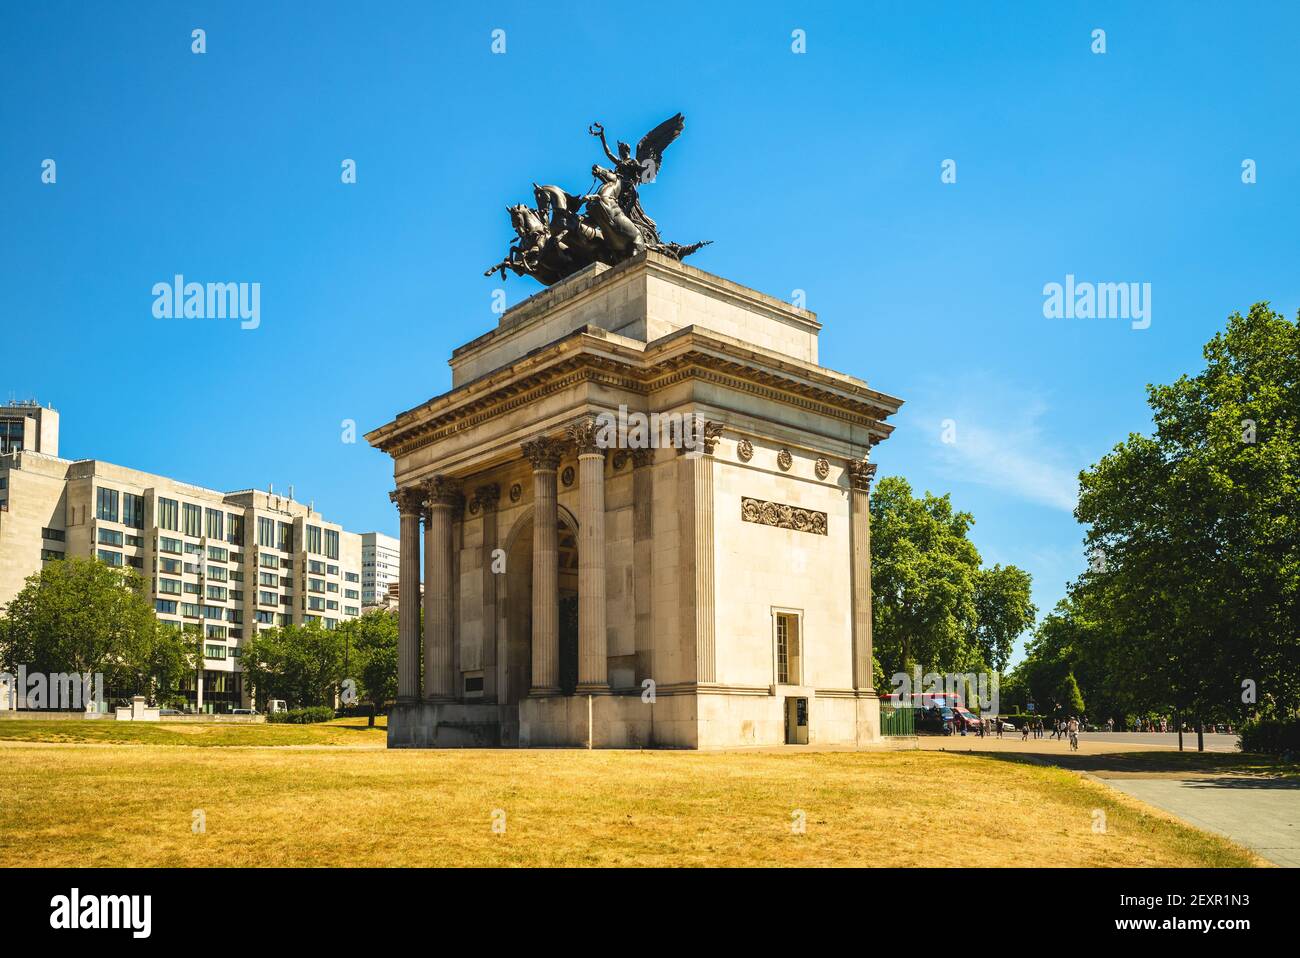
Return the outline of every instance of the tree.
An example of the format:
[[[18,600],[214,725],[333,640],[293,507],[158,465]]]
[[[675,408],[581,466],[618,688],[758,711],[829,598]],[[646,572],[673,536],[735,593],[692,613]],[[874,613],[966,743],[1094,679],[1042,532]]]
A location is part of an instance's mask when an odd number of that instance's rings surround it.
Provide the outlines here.
[[[1057,706],[1065,715],[1073,717],[1081,716],[1085,710],[1085,704],[1075,677],[1072,672],[1068,672],[1058,685],[1054,699]]]
[[[1031,600],[1032,577],[1026,571],[1014,566],[995,565],[977,572],[975,582],[975,621],[974,636],[986,663],[998,670],[1004,669],[1009,661],[1016,639],[1034,624],[1038,610]]]
[[[348,621],[340,628],[351,647],[350,676],[359,678],[358,696],[371,705],[369,724],[374,727],[376,713],[397,694],[397,677],[398,620],[396,614],[384,609],[372,609],[358,619]]]
[[[1081,493],[1075,516],[1087,526],[1086,542],[1093,561],[1071,590],[1077,608],[1094,622],[1094,634],[1084,650],[1091,661],[1101,664],[1131,702],[1169,709],[1199,724],[1219,716],[1241,717],[1253,707],[1242,695],[1242,682],[1254,681],[1265,709],[1287,714],[1300,707],[1300,326],[1258,302],[1244,318],[1237,312],[1205,348],[1206,369],[1168,385],[1147,387],[1155,428],[1152,436],[1132,435],[1080,477]]]
[[[329,630],[315,621],[305,624],[261,630],[246,642],[241,660],[245,680],[260,702],[282,697],[292,707],[333,705],[338,688],[344,678],[344,637],[339,629]]]
[[[160,630],[142,578],[132,570],[111,567],[97,559],[75,557],[47,563],[39,573],[33,574],[0,616],[0,664],[11,673],[24,664],[30,672],[103,674],[105,686],[123,693],[153,695],[158,684],[165,688],[192,660],[175,634]]]
[[[955,511],[948,495],[915,497],[908,482],[900,477],[886,477],[879,482],[871,500],[872,548],[873,638],[874,652],[886,675],[909,671],[914,664],[926,671],[962,673],[1003,669],[1016,637],[1033,623],[1037,611],[1030,600],[1031,576],[1015,566],[982,568],[980,554],[967,535],[975,520],[969,513]]]

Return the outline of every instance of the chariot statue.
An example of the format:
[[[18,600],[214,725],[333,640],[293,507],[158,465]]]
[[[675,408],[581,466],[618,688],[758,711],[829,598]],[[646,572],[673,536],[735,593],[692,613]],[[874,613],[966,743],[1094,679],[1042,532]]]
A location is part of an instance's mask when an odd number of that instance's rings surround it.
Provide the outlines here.
[[[557,186],[533,184],[535,206],[518,205],[507,207],[517,238],[504,259],[484,272],[485,277],[499,272],[504,280],[507,269],[519,276],[530,275],[548,286],[597,261],[611,266],[651,249],[680,261],[711,242],[704,241],[686,245],[661,241],[657,225],[641,207],[639,186],[654,182],[662,165],[664,153],[683,131],[685,118],[679,113],[657,126],[639,140],[634,154],[628,143],[617,141],[617,153],[609,147],[603,126],[597,122],[588,127],[589,134],[598,138],[611,167],[592,164],[592,186],[585,195],[572,194]]]

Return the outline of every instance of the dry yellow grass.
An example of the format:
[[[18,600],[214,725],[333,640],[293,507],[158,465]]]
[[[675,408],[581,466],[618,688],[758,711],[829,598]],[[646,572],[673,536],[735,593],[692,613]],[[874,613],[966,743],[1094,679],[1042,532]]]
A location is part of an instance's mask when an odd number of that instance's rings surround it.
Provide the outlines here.
[[[1252,854],[1221,838],[1202,833],[1069,771],[942,753],[724,753],[565,751],[391,751],[369,748],[194,748],[185,746],[0,744],[0,861],[12,864],[118,866],[635,865],[785,865],[969,866],[992,865],[1237,866],[1261,863]],[[1106,833],[1093,832],[1094,809],[1106,813]],[[206,833],[192,832],[193,811],[205,813]],[[791,830],[797,809],[806,814],[806,834]],[[496,809],[505,812],[505,834],[491,830]]]

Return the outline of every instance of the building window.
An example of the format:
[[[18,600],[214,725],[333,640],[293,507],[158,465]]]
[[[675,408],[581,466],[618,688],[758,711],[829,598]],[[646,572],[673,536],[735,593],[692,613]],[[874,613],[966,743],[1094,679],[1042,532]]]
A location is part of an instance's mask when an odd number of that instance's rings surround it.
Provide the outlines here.
[[[320,527],[312,526],[307,526],[307,552],[314,554],[322,554],[322,531]]]
[[[182,503],[183,534],[197,538],[202,537],[202,511],[199,506],[188,503]]]
[[[278,569],[281,564],[277,557],[269,553],[264,553],[259,556],[259,566],[265,568]]]
[[[158,526],[162,529],[173,531],[179,531],[179,506],[176,500],[164,498],[158,498]]]
[[[144,497],[128,493],[123,493],[123,524],[138,529],[144,529]]]
[[[228,542],[233,545],[244,546],[244,517],[236,514],[228,514]]]
[[[158,581],[157,592],[163,594],[180,595],[182,591],[181,584],[179,580],[168,579],[159,577]]]
[[[207,577],[216,581],[227,581],[228,577],[227,571],[224,567],[209,565],[207,568]]]
[[[276,544],[275,539],[275,524],[273,520],[269,518],[258,517],[257,521],[258,529],[258,539],[257,544],[268,548],[274,548]]]
[[[97,538],[99,544],[120,547],[124,545],[124,533],[115,530],[103,528],[99,528]]]
[[[100,560],[111,566],[118,567],[123,566],[123,555],[119,552],[115,552],[101,549],[97,551],[97,555]]]
[[[802,666],[800,620],[800,615],[796,612],[774,611],[776,638],[776,662],[777,684],[788,685],[802,685]]]
[[[64,542],[66,537],[64,530],[46,528],[42,528],[42,538],[52,541]]]
[[[190,618],[199,618],[200,611],[198,604],[186,603],[181,603],[181,613],[183,617]]]
[[[325,553],[328,558],[337,560],[339,557],[339,543],[340,539],[338,530],[325,530]]]
[[[117,522],[119,514],[119,494],[116,490],[100,487],[97,491],[97,505],[96,516],[99,520]]]
[[[282,522],[278,524],[278,546],[281,552],[293,552],[293,528],[292,524]]]
[[[61,560],[65,558],[65,553],[63,552],[49,549],[41,549],[41,557],[42,561],[50,561]]]
[[[205,658],[221,660],[225,660],[227,656],[227,647],[219,645],[205,644]]]
[[[360,579],[359,575],[351,572],[347,572],[344,577],[347,582],[354,583],[358,583]]]
[[[164,614],[176,614],[178,604],[175,600],[155,599],[155,606],[156,612]]]
[[[209,508],[205,510],[206,531],[208,539],[224,539],[224,525],[225,515],[224,511]]]
[[[227,595],[227,591],[224,587],[212,585],[206,586],[206,596],[209,600],[222,601],[226,601]]]

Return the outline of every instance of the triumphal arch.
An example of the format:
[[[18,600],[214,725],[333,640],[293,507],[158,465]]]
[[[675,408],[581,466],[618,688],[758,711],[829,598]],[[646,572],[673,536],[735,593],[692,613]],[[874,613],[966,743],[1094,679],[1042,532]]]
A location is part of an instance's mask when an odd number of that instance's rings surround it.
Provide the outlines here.
[[[642,139],[635,156],[621,143],[601,196],[575,197],[555,187],[537,187],[541,239],[520,229],[521,213],[510,211],[521,241],[497,268],[537,276],[549,287],[502,314],[497,327],[452,352],[452,388],[366,435],[393,459],[401,543],[398,698],[389,720],[389,747],[539,746],[700,748],[787,743],[868,744],[879,739],[879,703],[872,676],[870,523],[871,447],[888,436],[901,401],[819,364],[816,315],[681,262],[700,245],[663,244],[636,197],[633,162],[661,154],[681,127],[680,115]],[[616,248],[618,232],[641,238]]]

